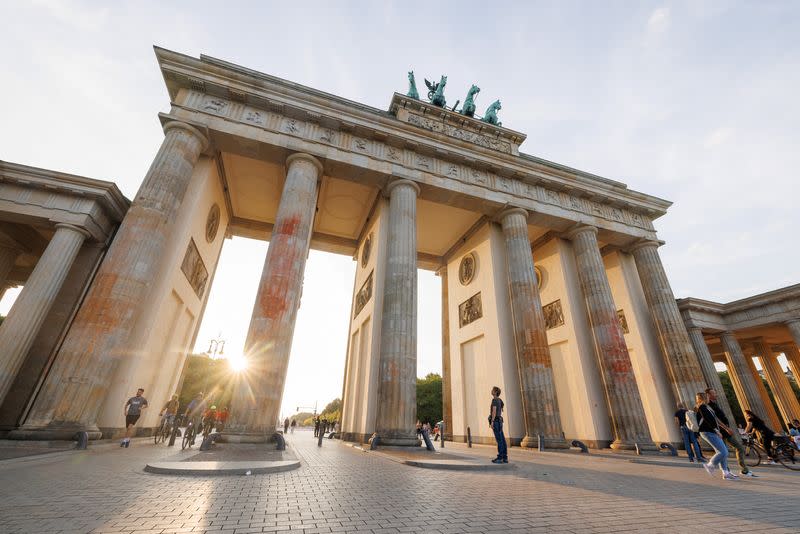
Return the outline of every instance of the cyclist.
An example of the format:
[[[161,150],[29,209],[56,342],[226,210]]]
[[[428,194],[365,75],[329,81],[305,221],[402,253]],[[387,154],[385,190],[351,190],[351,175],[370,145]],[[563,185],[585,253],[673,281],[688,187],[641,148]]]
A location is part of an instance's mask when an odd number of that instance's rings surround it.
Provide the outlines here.
[[[224,429],[226,423],[229,416],[229,411],[228,407],[224,407],[221,411],[218,412],[217,417],[217,431],[221,433]]]
[[[764,421],[750,410],[745,408],[744,412],[747,425],[744,431],[748,434],[755,430],[769,458],[769,464],[774,464],[774,454],[772,448],[772,443],[775,436],[775,432],[767,426]]]
[[[217,416],[217,407],[213,404],[209,409],[204,412],[202,424],[203,434],[205,435],[211,431],[214,427],[216,422]]]
[[[206,401],[202,392],[199,392],[195,397],[188,405],[184,413],[184,417],[187,425],[191,422],[194,426],[195,430],[195,437],[200,428],[200,424],[202,421],[202,415],[205,411]],[[191,443],[194,444],[194,438]]]
[[[174,425],[175,419],[179,406],[178,395],[173,395],[171,399],[166,402],[159,414],[162,418],[161,421],[161,425],[167,424],[171,426]]]

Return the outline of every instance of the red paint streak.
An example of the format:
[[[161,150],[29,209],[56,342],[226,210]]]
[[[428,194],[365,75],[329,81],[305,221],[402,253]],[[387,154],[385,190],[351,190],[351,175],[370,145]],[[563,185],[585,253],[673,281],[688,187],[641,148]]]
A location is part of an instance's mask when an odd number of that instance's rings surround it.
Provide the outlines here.
[[[273,234],[273,238],[278,235],[293,236],[297,231],[297,229],[300,223],[300,215],[294,215],[289,217],[288,217],[283,220],[275,226]]]

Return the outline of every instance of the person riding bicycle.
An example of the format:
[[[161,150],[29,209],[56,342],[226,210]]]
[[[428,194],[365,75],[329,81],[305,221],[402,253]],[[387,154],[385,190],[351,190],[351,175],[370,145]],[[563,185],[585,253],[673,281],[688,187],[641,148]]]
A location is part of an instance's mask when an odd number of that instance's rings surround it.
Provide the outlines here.
[[[167,424],[172,425],[174,424],[178,409],[179,405],[178,395],[173,395],[171,399],[166,402],[159,414],[161,417],[161,425]]]
[[[194,425],[195,431],[195,436],[199,431],[200,425],[202,421],[202,415],[204,412],[207,401],[205,400],[202,392],[199,392],[195,397],[188,405],[184,413],[184,418],[188,427],[190,422]]]
[[[775,436],[775,432],[767,426],[763,420],[750,410],[746,409],[744,411],[747,424],[745,431],[748,434],[755,430],[757,432],[757,436],[768,455],[770,463],[774,463],[774,455],[772,447],[773,440]]]
[[[228,407],[224,407],[221,411],[218,411],[217,416],[217,423],[216,427],[218,432],[222,432],[229,416],[229,411]]]
[[[206,429],[209,433],[214,427],[216,423],[217,417],[217,407],[213,404],[209,409],[205,411],[203,415],[202,426],[204,434],[206,433]]]

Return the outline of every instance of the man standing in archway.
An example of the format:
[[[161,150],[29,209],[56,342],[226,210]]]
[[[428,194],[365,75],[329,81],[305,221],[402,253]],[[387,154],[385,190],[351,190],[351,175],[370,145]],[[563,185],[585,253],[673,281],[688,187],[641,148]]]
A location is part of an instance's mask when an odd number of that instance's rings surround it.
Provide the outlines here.
[[[508,463],[507,446],[503,431],[503,419],[502,415],[504,406],[504,402],[500,398],[501,391],[499,387],[494,386],[491,392],[493,397],[491,402],[490,409],[489,423],[492,429],[497,442],[498,454],[496,458],[492,460],[492,463]]]

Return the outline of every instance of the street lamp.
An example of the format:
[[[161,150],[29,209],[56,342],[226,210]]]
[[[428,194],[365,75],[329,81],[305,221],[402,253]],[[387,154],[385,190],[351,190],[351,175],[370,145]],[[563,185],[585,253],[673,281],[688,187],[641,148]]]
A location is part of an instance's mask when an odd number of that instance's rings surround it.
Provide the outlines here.
[[[207,397],[209,393],[209,383],[214,360],[224,355],[224,350],[225,340],[221,338],[221,332],[216,339],[210,339],[209,347],[206,353],[209,357],[209,368],[206,377],[204,390]]]

